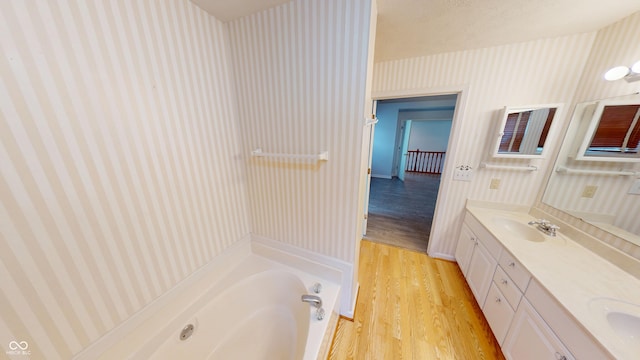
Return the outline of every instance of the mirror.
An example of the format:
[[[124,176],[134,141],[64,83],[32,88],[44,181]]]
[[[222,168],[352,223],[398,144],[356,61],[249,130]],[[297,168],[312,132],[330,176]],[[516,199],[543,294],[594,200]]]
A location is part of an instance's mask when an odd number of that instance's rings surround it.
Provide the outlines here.
[[[505,107],[498,125],[498,136],[491,154],[493,157],[504,158],[542,158],[545,152],[544,145],[551,136],[555,129],[554,120],[558,115],[560,108],[559,104],[543,105],[521,107]]]
[[[592,140],[598,137],[598,129],[602,123],[603,114],[607,112],[607,106],[626,106],[630,104],[640,105],[640,94],[603,101],[594,101],[577,104],[570,122],[542,200],[546,204],[563,211],[626,240],[640,246],[640,221],[638,221],[640,212],[640,162],[629,162],[626,154],[637,154],[637,145],[633,145],[630,139],[634,138],[635,130],[628,131],[635,119],[637,124],[637,108],[634,117],[630,120],[626,115],[612,120],[605,120],[606,126],[624,129],[626,134],[622,140],[629,144],[625,148],[635,148],[636,150],[622,150],[623,146],[602,146]],[[576,155],[579,149],[582,155],[580,159]],[[595,157],[588,152],[599,152]],[[621,163],[616,156],[623,156]],[[625,113],[634,111],[627,109]]]
[[[577,139],[583,139],[577,150],[576,159],[586,161],[636,162],[640,161],[640,102],[636,100],[603,100],[589,106],[582,118],[581,128],[586,129],[583,136],[579,130]],[[589,118],[590,111],[593,106],[593,115]]]

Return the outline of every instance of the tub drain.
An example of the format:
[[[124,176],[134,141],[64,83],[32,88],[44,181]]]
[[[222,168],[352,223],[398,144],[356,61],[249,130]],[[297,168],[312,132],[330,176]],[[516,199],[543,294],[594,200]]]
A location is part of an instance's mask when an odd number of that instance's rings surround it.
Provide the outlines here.
[[[181,341],[187,340],[193,333],[194,331],[194,325],[192,324],[187,324],[182,330],[179,337]]]

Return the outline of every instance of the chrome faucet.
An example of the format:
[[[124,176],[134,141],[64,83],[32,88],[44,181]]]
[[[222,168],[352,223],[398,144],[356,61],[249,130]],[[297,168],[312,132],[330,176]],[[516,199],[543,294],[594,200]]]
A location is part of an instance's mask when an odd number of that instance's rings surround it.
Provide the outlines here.
[[[302,294],[301,299],[302,302],[306,302],[319,309],[322,307],[322,300],[319,296],[315,295],[303,295]]]
[[[557,232],[560,228],[556,225],[553,224],[549,221],[545,219],[539,219],[532,221],[528,222],[529,225],[533,225],[537,224],[537,228],[544,233],[551,236],[556,236]]]
[[[310,304],[316,308],[316,316],[317,320],[321,320],[323,319],[325,315],[325,311],[322,307],[322,300],[319,296],[315,295],[303,295],[302,294],[301,299],[302,302],[306,302]]]

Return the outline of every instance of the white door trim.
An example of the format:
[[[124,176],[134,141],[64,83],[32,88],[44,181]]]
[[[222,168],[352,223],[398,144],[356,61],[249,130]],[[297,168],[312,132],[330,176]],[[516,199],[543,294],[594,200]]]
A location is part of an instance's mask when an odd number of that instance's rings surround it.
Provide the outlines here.
[[[447,212],[446,204],[441,199],[443,194],[447,194],[451,185],[451,180],[453,176],[453,170],[455,166],[455,156],[453,156],[452,151],[457,148],[458,144],[461,140],[462,134],[461,126],[467,102],[467,95],[470,89],[469,85],[459,85],[455,86],[432,88],[425,88],[395,91],[375,92],[371,95],[373,100],[378,100],[413,97],[445,95],[452,94],[457,94],[456,106],[455,107],[451,131],[446,152],[451,155],[446,156],[436,203],[435,211],[428,244],[427,252],[430,256],[442,258],[441,244],[452,239],[444,239],[442,235],[445,231],[444,217]],[[451,258],[449,255],[444,258]]]

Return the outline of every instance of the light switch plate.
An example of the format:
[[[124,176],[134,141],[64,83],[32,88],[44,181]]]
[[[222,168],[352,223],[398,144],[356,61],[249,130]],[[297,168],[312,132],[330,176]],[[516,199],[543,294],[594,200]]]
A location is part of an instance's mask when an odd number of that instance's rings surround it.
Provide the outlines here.
[[[627,193],[635,195],[640,195],[640,179],[636,179]]]
[[[468,182],[472,181],[473,175],[473,170],[470,166],[466,165],[459,165],[461,166],[457,166],[454,170],[453,180],[458,181],[468,181]]]

